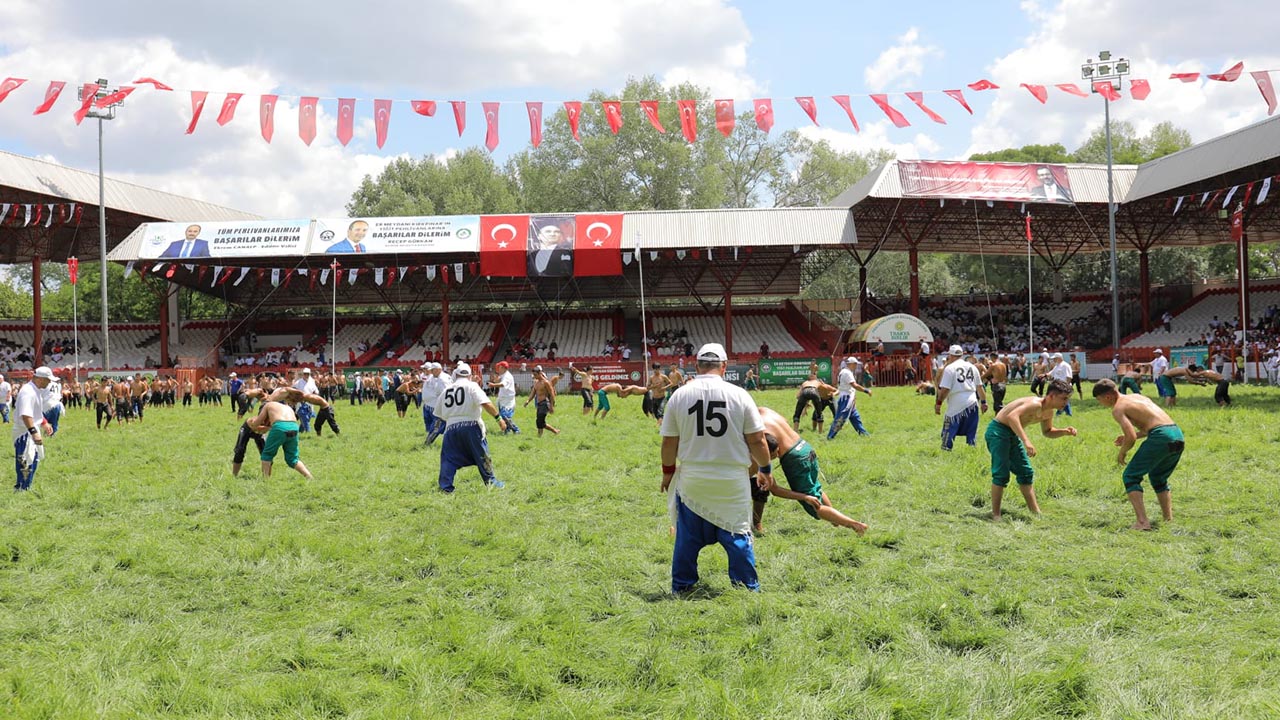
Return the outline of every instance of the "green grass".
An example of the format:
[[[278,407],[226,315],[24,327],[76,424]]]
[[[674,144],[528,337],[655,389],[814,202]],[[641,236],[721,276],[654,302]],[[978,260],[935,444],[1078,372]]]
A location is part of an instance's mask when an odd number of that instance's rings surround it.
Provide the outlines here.
[[[305,438],[301,455],[317,478],[308,483],[278,462],[273,478],[261,479],[252,454],[239,480],[228,473],[236,425],[228,409],[152,409],[145,423],[98,432],[84,409],[71,409],[30,494],[0,493],[0,718],[268,717],[687,718],[805,718],[1274,717],[1280,714],[1280,624],[1276,605],[1280,559],[1274,390],[1235,388],[1236,407],[1223,411],[1211,404],[1212,388],[1185,388],[1174,417],[1186,431],[1188,450],[1173,482],[1176,521],[1136,534],[1114,461],[1115,425],[1090,398],[1076,405],[1080,438],[1037,439],[1036,481],[1044,516],[1029,518],[1016,491],[1007,496],[1005,522],[990,523],[987,454],[982,446],[942,453],[931,399],[887,388],[858,401],[873,438],[814,439],[834,505],[872,526],[865,539],[810,519],[795,503],[770,501],[757,551],[763,593],[730,589],[723,552],[713,547],[702,554],[703,591],[689,601],[668,598],[671,541],[659,479],[659,438],[635,398],[614,402],[614,416],[596,426],[566,397],[554,419],[565,432],[559,437],[489,435],[503,491],[486,491],[472,468],[462,472],[454,496],[435,492],[438,452],[423,449],[421,416],[338,405],[343,437]],[[789,415],[793,393],[780,390],[759,394],[759,401]],[[533,415],[520,409],[516,418],[529,432]]]

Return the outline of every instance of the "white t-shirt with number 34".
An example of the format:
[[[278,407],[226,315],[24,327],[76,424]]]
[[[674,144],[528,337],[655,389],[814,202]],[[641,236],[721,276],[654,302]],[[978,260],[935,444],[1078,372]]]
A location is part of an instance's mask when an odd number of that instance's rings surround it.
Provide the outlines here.
[[[963,360],[958,360],[946,366],[943,371],[939,387],[948,389],[946,416],[951,417],[958,415],[972,405],[977,404],[976,389],[980,384],[979,374],[975,366]]]

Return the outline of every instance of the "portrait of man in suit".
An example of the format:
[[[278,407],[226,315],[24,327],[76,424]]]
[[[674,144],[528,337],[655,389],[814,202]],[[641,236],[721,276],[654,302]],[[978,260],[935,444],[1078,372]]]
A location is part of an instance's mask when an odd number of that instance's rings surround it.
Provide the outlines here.
[[[362,243],[367,234],[369,227],[368,222],[361,220],[356,220],[349,224],[346,238],[328,247],[326,253],[330,254],[347,253],[364,253],[369,251],[367,246]]]
[[[573,216],[543,216],[531,218],[527,262],[527,272],[530,277],[568,277],[573,275],[573,237],[565,231],[565,227],[572,228]]]
[[[1059,181],[1053,169],[1046,165],[1041,165],[1036,168],[1037,182],[1030,190],[1030,196],[1033,201],[1064,203],[1072,203],[1073,199],[1069,187]]]
[[[171,243],[159,257],[164,258],[196,258],[209,257],[209,249],[207,241],[198,237],[202,229],[200,225],[193,224],[187,227],[184,234],[184,239]]]

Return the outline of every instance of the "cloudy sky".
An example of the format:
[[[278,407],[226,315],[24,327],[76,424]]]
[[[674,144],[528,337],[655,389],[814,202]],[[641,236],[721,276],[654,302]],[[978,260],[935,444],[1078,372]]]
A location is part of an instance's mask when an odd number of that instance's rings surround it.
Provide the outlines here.
[[[1044,107],[1017,84],[1079,82],[1079,63],[1103,48],[1133,58],[1133,77],[1151,79],[1152,95],[1144,102],[1120,101],[1113,113],[1143,129],[1170,119],[1200,141],[1265,118],[1265,106],[1248,72],[1236,83],[1168,81],[1171,71],[1218,72],[1241,59],[1249,70],[1280,69],[1275,19],[1255,2],[1227,0],[1214,4],[1184,0],[1097,0],[879,3],[698,0],[485,0],[421,0],[356,4],[331,0],[185,3],[168,0],[122,0],[109,6],[85,0],[4,0],[0,8],[0,74],[29,80],[0,105],[0,149],[96,171],[96,131],[91,121],[76,127],[75,85],[104,76],[115,85],[150,75],[176,88],[175,93],[138,89],[107,129],[107,168],[113,176],[271,217],[344,215],[342,208],[358,181],[397,156],[445,155],[484,141],[480,101],[503,101],[499,161],[529,140],[523,101],[542,100],[549,111],[594,89],[618,90],[630,76],[652,74],[669,83],[691,80],[747,109],[751,97],[773,97],[778,129],[795,127],[844,149],[892,148],[902,157],[961,158],[969,153],[1035,142],[1077,146],[1101,121],[1100,99],[1077,99],[1052,89]],[[318,136],[309,148],[297,136],[298,95],[321,96]],[[333,132],[337,97],[359,97],[355,139],[345,148]],[[266,144],[258,133],[258,95],[280,94],[274,142]],[[371,99],[396,98],[386,147],[375,147]],[[985,77],[1004,87],[999,92],[967,93],[973,117],[940,92]],[[893,101],[912,122],[911,128],[893,128],[864,94],[897,93]],[[214,122],[226,91],[246,93],[237,117],[223,128]],[[68,81],[63,96],[48,115],[32,116],[51,79]],[[949,121],[946,126],[931,123],[900,93],[927,90],[926,101]],[[192,89],[211,93],[200,126],[188,137]],[[857,135],[829,97],[849,93],[863,129]],[[470,115],[465,136],[458,138],[447,100],[467,100]],[[442,106],[433,119],[412,114],[408,99],[435,99]],[[816,96],[820,127],[814,127],[792,98]],[[709,108],[699,125],[710,126]]]

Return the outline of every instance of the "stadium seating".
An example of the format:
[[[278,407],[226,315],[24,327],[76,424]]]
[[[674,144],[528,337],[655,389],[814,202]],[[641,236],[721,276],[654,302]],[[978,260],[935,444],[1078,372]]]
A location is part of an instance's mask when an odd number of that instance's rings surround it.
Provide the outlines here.
[[[1174,313],[1170,331],[1166,331],[1162,324],[1157,324],[1153,330],[1140,334],[1124,343],[1125,347],[1137,348],[1160,347],[1175,347],[1200,344],[1203,336],[1212,334],[1211,322],[1216,315],[1221,320],[1234,320],[1238,315],[1237,305],[1239,297],[1237,291],[1231,288],[1219,288],[1202,293],[1181,311]],[[1250,294],[1250,326],[1254,325],[1264,316],[1268,306],[1280,303],[1280,286],[1252,287]]]
[[[609,340],[622,335],[620,318],[608,312],[582,315],[565,315],[558,317],[527,317],[513,340],[521,338],[535,346],[540,345],[545,347],[532,349],[533,355],[530,361],[548,360],[550,344],[556,343],[555,355],[556,361],[588,361],[604,357],[603,348]]]
[[[776,357],[812,353],[817,343],[805,342],[790,330],[779,311],[744,310],[733,314],[733,347],[728,351],[736,357],[754,357],[758,355],[762,343],[768,343],[770,355]],[[718,315],[676,313],[651,316],[650,338],[660,338],[677,335],[683,331],[688,342],[696,348],[704,342],[723,342],[725,338],[724,316]],[[681,343],[672,344],[659,344],[656,355],[660,357],[682,354]]]
[[[471,362],[480,361],[485,354],[486,350],[492,347],[493,337],[498,323],[494,318],[486,319],[459,321],[451,321],[449,328],[451,337],[460,335],[467,339],[463,342],[450,342],[450,355]],[[397,363],[422,364],[426,359],[430,345],[442,342],[442,323],[432,322],[425,327],[420,337],[405,352],[392,362]]]

